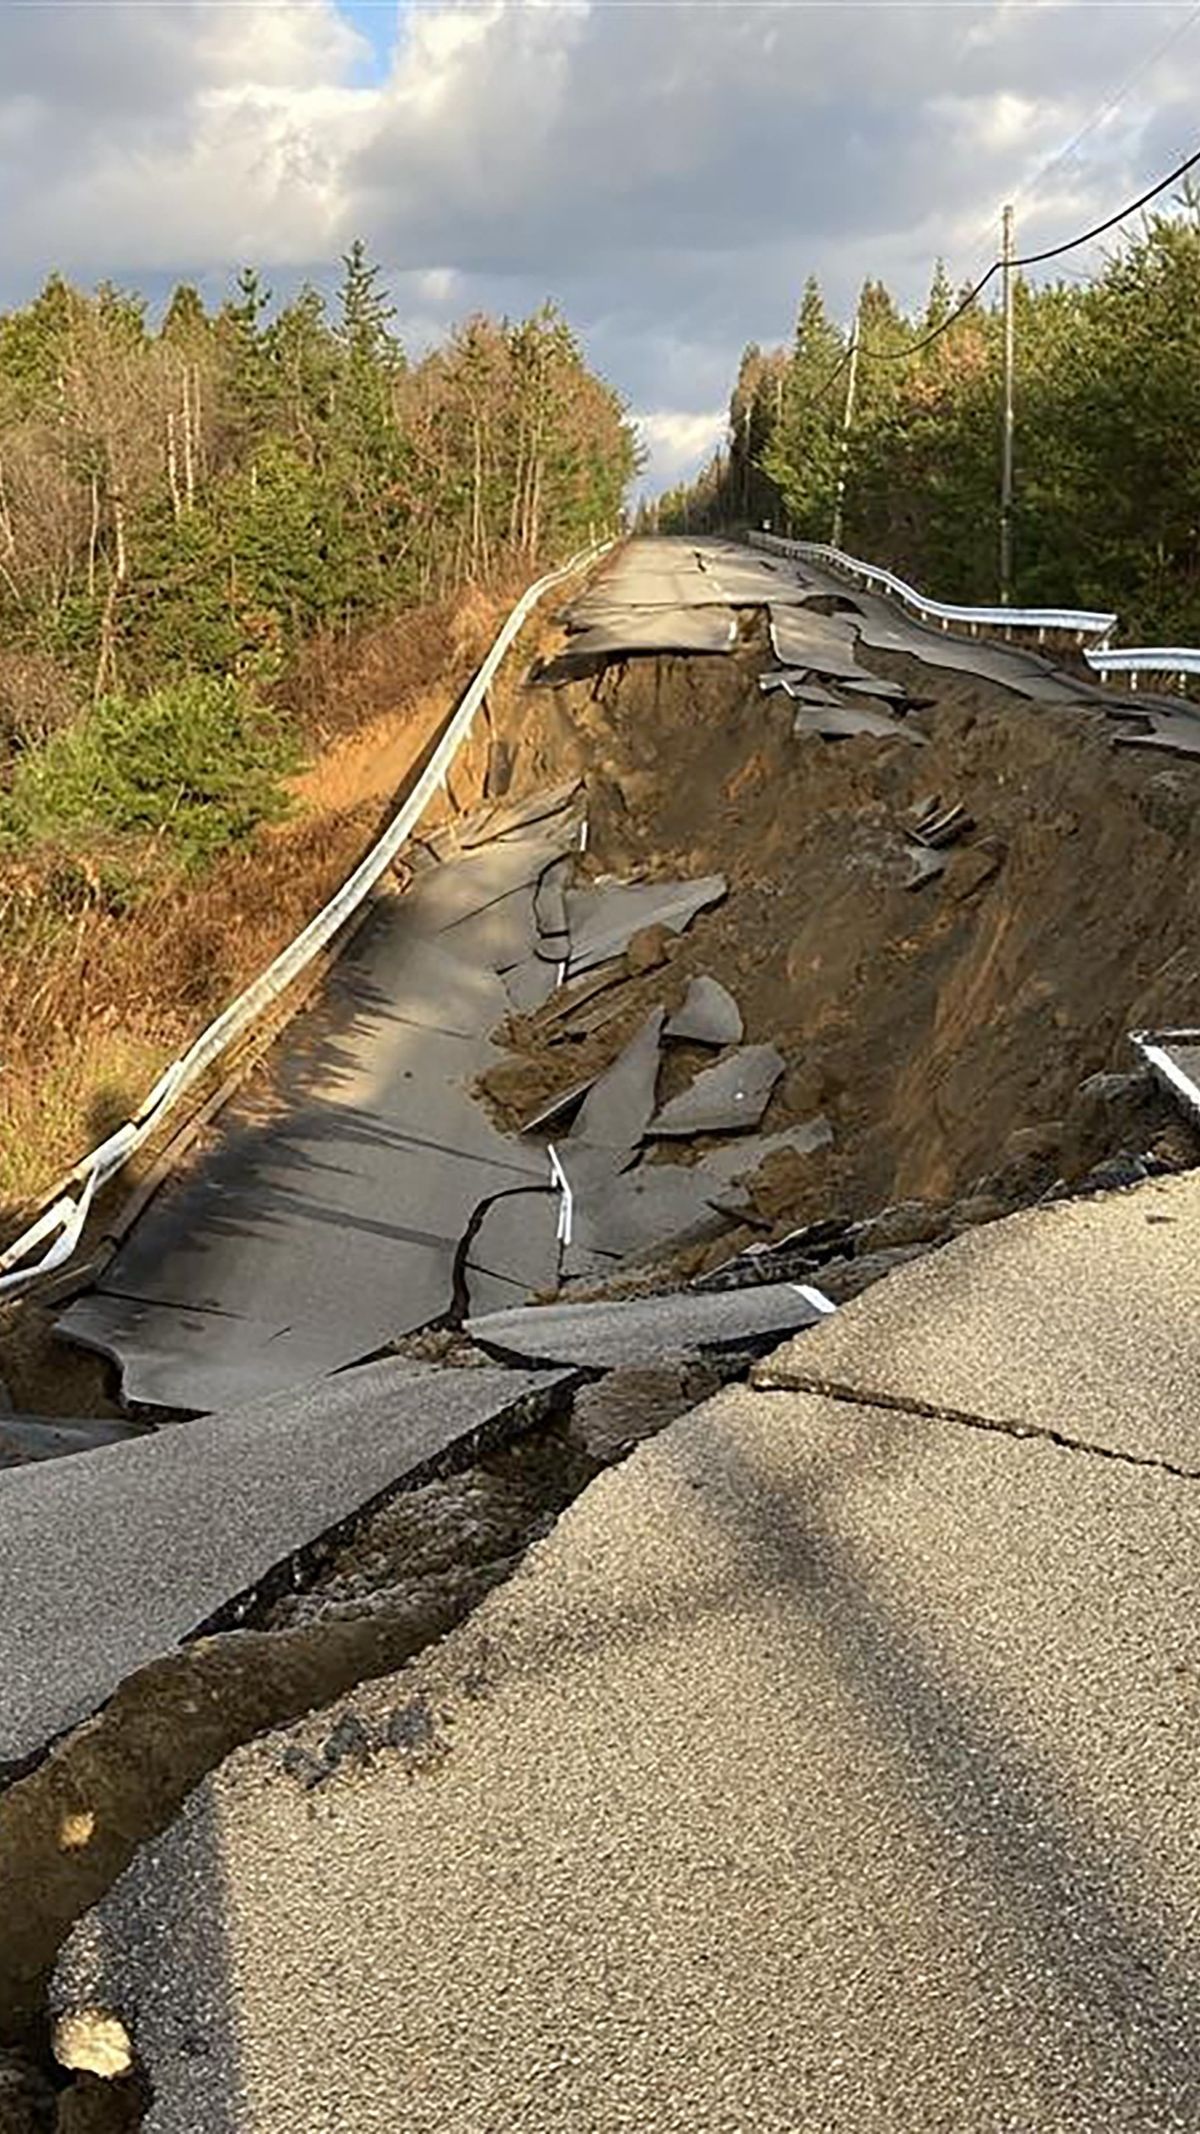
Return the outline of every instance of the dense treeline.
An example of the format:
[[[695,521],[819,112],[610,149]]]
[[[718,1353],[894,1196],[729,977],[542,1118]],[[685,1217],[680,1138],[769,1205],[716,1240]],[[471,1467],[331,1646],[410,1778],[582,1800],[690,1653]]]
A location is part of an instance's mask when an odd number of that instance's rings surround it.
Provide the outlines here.
[[[568,328],[550,307],[518,325],[475,317],[419,363],[405,360],[375,268],[355,243],[332,312],[311,286],[278,310],[252,270],[214,314],[191,287],[178,287],[156,327],[138,299],[108,285],[86,295],[54,276],[30,306],[0,318],[0,850],[94,828],[162,832],[195,859],[273,811],[274,779],[295,749],[263,695],[311,634],[566,554],[617,519],[635,455],[618,397],[589,371]]]
[[[406,359],[376,270],[356,243],[330,306],[310,287],[279,308],[251,271],[215,311],[182,286],[155,322],[138,299],[106,285],[88,295],[53,277],[33,303],[0,319],[0,1225],[135,1108],[166,1062],[294,934],[354,864],[386,808],[368,773],[325,788],[319,761],[301,789],[288,776],[325,736],[383,716],[397,745],[411,719],[413,759],[489,636],[510,591],[617,521],[636,453],[618,397],[588,370],[566,324],[549,308],[518,325],[475,317],[419,362]]]
[[[1127,640],[1200,642],[1200,214],[1190,198],[1176,215],[1155,217],[1092,281],[1016,287],[1016,461],[1013,598],[1018,601],[1116,608]],[[867,283],[860,300],[858,392],[845,464],[843,546],[893,566],[944,598],[994,601],[998,590],[998,505],[1003,354],[1000,306],[978,300],[925,349],[893,361],[949,318],[957,300],[940,266],[921,315],[904,317],[882,284]],[[746,349],[731,400],[729,443],[694,485],[660,500],[660,524],[677,528],[769,520],[804,538],[831,538],[847,380],[847,333],[828,317],[816,281],[804,290],[790,349]]]

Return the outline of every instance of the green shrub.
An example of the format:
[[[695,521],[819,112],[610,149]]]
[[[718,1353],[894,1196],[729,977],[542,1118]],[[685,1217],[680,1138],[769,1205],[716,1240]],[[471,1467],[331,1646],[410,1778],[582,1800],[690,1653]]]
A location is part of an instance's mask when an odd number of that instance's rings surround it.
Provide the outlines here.
[[[228,846],[245,839],[260,823],[281,820],[290,805],[281,779],[297,762],[297,753],[275,717],[239,682],[199,675],[138,698],[106,697],[79,721],[18,761],[8,793],[0,794],[0,848],[21,849],[44,843],[75,847],[111,835],[157,838],[189,867],[202,867]]]

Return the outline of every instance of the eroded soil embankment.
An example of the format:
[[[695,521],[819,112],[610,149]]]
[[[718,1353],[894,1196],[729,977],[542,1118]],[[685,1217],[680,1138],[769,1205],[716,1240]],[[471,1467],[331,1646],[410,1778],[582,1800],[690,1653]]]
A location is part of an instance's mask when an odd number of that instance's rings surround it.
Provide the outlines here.
[[[925,705],[906,722],[926,740],[793,737],[791,704],[756,688],[766,645],[755,622],[732,658],[634,660],[590,683],[525,694],[511,734],[519,788],[576,768],[588,779],[590,869],[727,874],[730,896],[669,948],[671,979],[710,970],[737,996],[750,1041],[775,1041],[789,1062],[764,1130],[823,1111],[835,1129],[834,1147],[792,1166],[776,1163],[758,1209],[776,1228],[834,1213],[854,1219],[903,1198],[947,1204],[975,1192],[1001,1209],[1031,1199],[1059,1176],[1074,1181],[1121,1145],[1128,1120],[1077,1100],[1078,1084],[1101,1069],[1130,1070],[1129,1028],[1187,1012],[1200,982],[1194,891],[1200,854],[1200,774],[1189,760],[1112,747],[1113,726],[1098,709],[1053,712],[960,674],[870,655],[877,671],[898,672]],[[513,1115],[609,1057],[664,985],[661,967],[626,985],[621,1012],[588,1047],[544,1046],[535,1019],[510,1033],[525,1057],[489,1078],[491,1097]],[[943,877],[912,891],[903,811],[930,792],[964,805],[977,827],[948,857]],[[1167,1128],[1167,1161],[1190,1160],[1191,1138]]]

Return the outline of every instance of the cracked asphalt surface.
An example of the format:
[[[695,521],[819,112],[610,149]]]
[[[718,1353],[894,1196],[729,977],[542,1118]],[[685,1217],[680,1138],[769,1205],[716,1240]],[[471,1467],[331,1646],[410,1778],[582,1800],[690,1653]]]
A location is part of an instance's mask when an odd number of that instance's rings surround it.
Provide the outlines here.
[[[839,1311],[819,1331],[776,1352],[755,1374],[759,1384],[847,1391],[856,1396],[913,1403],[1017,1428],[1033,1429],[1194,1476],[1200,1475],[1200,1319],[1195,1310],[1196,1268],[1200,1261],[1200,1173],[1187,1172],[1099,1198],[1051,1203],[965,1235],[943,1249],[902,1268]]]
[[[402,2122],[410,2134],[630,2134],[1110,2134],[1153,2134],[1200,2125],[1200,1826],[1194,1810],[1200,1727],[1200,1495],[1194,1482],[1144,1460],[1187,1451],[1187,1229],[1199,1189],[1182,1179],[1159,1190],[1177,1225],[1148,1222],[1148,1191],[1047,1209],[982,1231],[892,1279],[760,1368],[760,1378],[835,1368],[844,1395],[763,1386],[721,1393],[585,1490],[513,1580],[404,1672],[229,1758],[71,1938],[55,1985],[58,2007],[118,2013],[151,2077],[150,2134],[374,2134]],[[1178,1372],[1163,1379],[1169,1305],[1173,1283]],[[963,1420],[909,1411],[904,1401],[978,1408]]]

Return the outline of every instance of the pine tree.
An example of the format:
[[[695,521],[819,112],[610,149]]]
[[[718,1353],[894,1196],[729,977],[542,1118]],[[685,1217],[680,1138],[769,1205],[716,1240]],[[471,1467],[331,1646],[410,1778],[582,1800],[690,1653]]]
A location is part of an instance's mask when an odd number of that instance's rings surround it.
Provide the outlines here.
[[[922,335],[934,333],[944,326],[953,308],[953,293],[944,262],[939,256],[935,264],[925,308],[920,324]]]
[[[192,284],[180,283],[173,290],[164,312],[160,333],[163,343],[191,351],[205,340],[210,330],[210,323],[199,291]]]
[[[369,261],[363,239],[355,237],[342,261],[344,272],[338,296],[339,325],[336,331],[351,368],[365,375],[377,371],[385,373],[403,367],[403,350],[390,329],[396,310],[378,286],[380,266]]]
[[[276,399],[266,320],[272,293],[264,287],[256,269],[245,265],[238,273],[235,296],[222,306],[216,322],[223,386],[224,409],[232,434],[230,442],[235,458],[251,453],[268,433],[275,410]]]
[[[784,373],[777,434],[766,455],[766,471],[782,496],[790,525],[801,536],[826,539],[833,506],[840,422],[839,371],[845,352],[842,336],[827,316],[817,277],[810,275],[801,298],[791,356]]]

